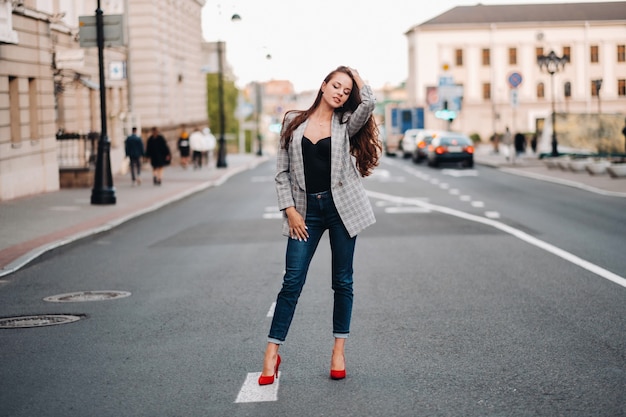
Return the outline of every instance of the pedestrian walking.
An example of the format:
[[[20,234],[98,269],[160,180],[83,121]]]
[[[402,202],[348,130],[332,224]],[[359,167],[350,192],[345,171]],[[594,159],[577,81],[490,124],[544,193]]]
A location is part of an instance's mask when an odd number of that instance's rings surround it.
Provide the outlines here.
[[[375,108],[375,99],[370,86],[366,85],[355,69],[341,66],[326,76],[311,107],[303,111],[290,111],[284,117],[278,152],[275,182],[279,208],[283,213],[282,233],[287,236],[286,267],[281,290],[278,294],[264,358],[263,369],[258,381],[260,385],[273,384],[282,358],[278,354],[279,347],[285,341],[308,270],[312,258],[323,233],[328,229],[332,256],[332,288],[334,292],[333,323],[334,342],[330,366],[330,378],[341,379],[346,377],[345,358],[345,342],[350,332],[353,297],[353,258],[357,234],[376,221],[360,178],[369,175],[378,163],[382,150],[378,137],[378,130],[372,114]]]
[[[183,124],[181,133],[177,143],[178,150],[180,155],[180,163],[184,170],[189,165],[190,157],[190,147],[189,134],[186,130]]]
[[[201,131],[196,127],[190,136],[190,146],[192,153],[192,161],[194,169],[200,169],[202,166],[203,153],[205,148],[205,140]]]
[[[519,132],[515,134],[514,139],[514,145],[516,153],[517,156],[521,156],[525,153],[526,149],[526,139],[523,133]]]
[[[507,126],[504,133],[503,138],[503,144],[506,145],[508,153],[506,157],[507,160],[511,160],[513,159],[512,154],[513,156],[512,147],[513,142],[512,139],[512,135],[510,131],[508,126]]]
[[[154,185],[161,185],[164,167],[170,163],[171,159],[171,153],[169,147],[165,138],[161,135],[156,127],[153,127],[151,131],[152,132],[147,142],[146,151],[146,156],[150,159],[153,170],[153,181]]]
[[[622,133],[625,139],[625,153],[626,151],[626,118],[625,121],[625,125],[623,129],[622,128]]]
[[[208,167],[211,160],[211,156],[216,146],[217,141],[215,137],[211,132],[210,128],[207,127],[202,130],[204,143],[204,150],[203,154],[205,158],[206,164]]]
[[[125,139],[125,155],[129,158],[129,162],[131,175],[132,185],[141,185],[141,178],[140,176],[141,172],[142,158],[144,155],[144,146],[141,138],[137,134],[137,128],[132,126],[131,134]]]

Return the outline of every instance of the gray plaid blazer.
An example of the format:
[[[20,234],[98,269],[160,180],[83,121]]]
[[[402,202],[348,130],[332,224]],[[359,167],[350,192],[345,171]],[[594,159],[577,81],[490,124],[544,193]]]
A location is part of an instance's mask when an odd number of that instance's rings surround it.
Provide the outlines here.
[[[351,156],[349,138],[357,132],[365,124],[375,108],[375,99],[370,87],[366,85],[360,90],[362,102],[354,113],[344,114],[344,123],[340,122],[338,114],[333,114],[331,132],[331,192],[335,205],[345,227],[352,238],[365,228],[376,222],[371,205],[366,195],[354,157]],[[275,182],[278,199],[278,208],[283,211],[282,234],[289,237],[289,226],[284,209],[294,205],[296,209],[306,220],[306,193],[302,144],[303,136],[308,120],[294,130],[288,151],[279,146],[277,157],[277,170],[275,178]],[[285,126],[290,122],[291,118],[285,121]]]

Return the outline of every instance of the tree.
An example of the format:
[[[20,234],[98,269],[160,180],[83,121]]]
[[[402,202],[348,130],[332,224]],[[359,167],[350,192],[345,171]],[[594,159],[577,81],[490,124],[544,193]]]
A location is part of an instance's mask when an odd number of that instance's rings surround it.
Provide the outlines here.
[[[225,133],[226,138],[231,137],[236,137],[239,130],[239,125],[238,120],[235,115],[239,92],[233,81],[224,78],[223,86],[224,92],[224,97]],[[218,73],[213,74],[207,74],[207,107],[209,124],[212,132],[218,138],[221,131],[220,120],[218,92]]]

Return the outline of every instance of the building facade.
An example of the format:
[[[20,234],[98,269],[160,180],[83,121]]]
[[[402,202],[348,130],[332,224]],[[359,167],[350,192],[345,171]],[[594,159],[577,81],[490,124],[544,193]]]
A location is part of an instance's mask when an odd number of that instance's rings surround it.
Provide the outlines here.
[[[99,77],[97,48],[80,46],[79,16],[95,16],[98,0],[0,0],[0,201],[56,190],[63,186],[91,186],[97,141],[101,130]],[[114,175],[124,166],[124,139],[134,125],[145,133],[152,125],[159,128],[174,147],[181,125],[206,124],[206,78],[202,71],[202,47],[201,10],[206,0],[101,0],[101,7],[105,15],[121,15],[124,20],[124,45],[104,48],[105,91],[107,132],[111,145],[111,165]]]
[[[409,64],[407,86],[409,104],[426,107],[426,128],[447,128],[449,113],[437,113],[444,118],[437,118],[436,110],[444,110],[444,100],[450,110],[456,110],[452,128],[470,134],[477,133],[484,140],[508,127],[514,132],[535,132],[549,127],[553,101],[557,114],[597,114],[623,116],[626,112],[626,2],[533,4],[498,6],[478,5],[456,7],[407,31]],[[538,65],[537,56],[547,55],[551,50],[559,57],[566,55],[569,61],[552,76]],[[602,80],[601,89],[597,90],[597,80]]]

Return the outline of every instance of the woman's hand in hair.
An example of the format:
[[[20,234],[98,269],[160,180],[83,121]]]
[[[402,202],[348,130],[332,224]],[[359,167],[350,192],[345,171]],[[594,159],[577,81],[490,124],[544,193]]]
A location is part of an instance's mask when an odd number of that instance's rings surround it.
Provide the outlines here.
[[[364,82],[360,76],[360,75],[357,70],[351,67],[348,67],[359,89],[363,88]]]

